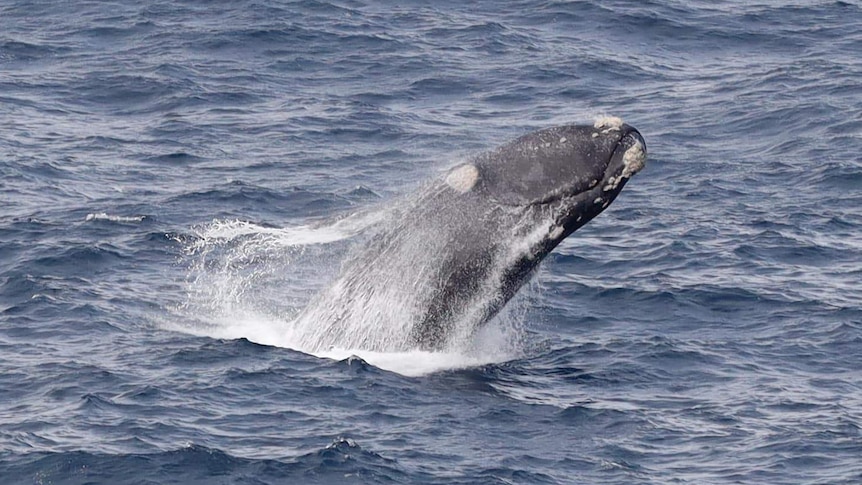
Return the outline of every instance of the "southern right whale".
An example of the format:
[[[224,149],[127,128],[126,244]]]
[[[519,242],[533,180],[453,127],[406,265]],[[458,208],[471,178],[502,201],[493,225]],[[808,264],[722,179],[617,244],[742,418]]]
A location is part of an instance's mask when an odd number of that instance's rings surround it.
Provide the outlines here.
[[[384,351],[397,351],[418,348],[437,351],[471,336],[478,326],[492,318],[531,276],[538,265],[562,240],[602,212],[614,200],[631,177],[645,166],[646,144],[638,131],[614,117],[605,117],[590,125],[564,125],[536,131],[474,158],[421,188],[393,211],[391,218],[374,232],[366,244],[349,255],[338,279],[311,302],[299,318],[306,321],[303,347],[318,350],[329,347]]]

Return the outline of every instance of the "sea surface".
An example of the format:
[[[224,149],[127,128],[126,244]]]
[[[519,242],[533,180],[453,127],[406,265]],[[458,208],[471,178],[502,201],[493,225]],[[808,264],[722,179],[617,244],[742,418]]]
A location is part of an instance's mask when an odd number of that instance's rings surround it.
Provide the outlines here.
[[[60,2],[0,0],[0,484],[286,484],[290,483],[485,484],[862,484],[862,2],[846,1],[379,1]],[[603,214],[563,242],[505,311],[458,348],[440,351],[331,348],[311,354],[291,339],[302,311],[361,246],[369,228],[393,223],[387,215],[426,182],[471,157],[536,129],[569,123],[588,123],[607,114],[620,117],[643,133],[649,152],[647,164]]]

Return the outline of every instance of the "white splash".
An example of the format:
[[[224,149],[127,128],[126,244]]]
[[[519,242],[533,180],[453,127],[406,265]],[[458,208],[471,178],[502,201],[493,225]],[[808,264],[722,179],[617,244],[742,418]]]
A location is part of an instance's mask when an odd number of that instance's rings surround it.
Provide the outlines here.
[[[103,212],[99,213],[90,213],[86,215],[85,221],[99,221],[122,222],[141,222],[147,217],[143,215],[133,216],[126,216],[110,215],[106,213]]]
[[[419,376],[441,371],[461,369],[508,361],[523,357],[523,334],[521,326],[524,316],[526,296],[519,294],[505,309],[503,313],[477,331],[463,337],[469,337],[469,344],[451,347],[441,351],[428,351],[416,349],[404,351],[372,351],[360,349],[349,349],[333,348],[312,353],[312,355],[340,360],[355,356],[376,367],[408,376]],[[524,295],[531,291],[528,286]]]
[[[206,246],[214,241],[221,240],[229,241],[246,236],[252,236],[256,239],[277,246],[290,247],[319,244],[326,244],[343,240],[352,237],[368,227],[380,221],[384,215],[380,212],[373,212],[363,215],[357,214],[350,217],[346,217],[328,225],[304,225],[282,228],[267,227],[250,222],[238,220],[216,220],[209,224],[197,227],[196,234],[200,239],[191,249],[195,249],[199,246]]]
[[[381,352],[340,349],[333,349],[329,351],[321,352],[316,356],[339,360],[344,360],[355,356],[376,367],[408,376],[419,376],[444,370],[474,367],[494,362],[490,360],[455,352],[432,352],[417,350],[402,352]]]
[[[194,238],[185,243],[190,264],[187,301],[178,308],[181,318],[164,326],[170,329],[209,337],[229,339],[244,338],[257,343],[293,349],[324,358],[342,359],[357,356],[379,368],[411,376],[508,360],[519,353],[520,319],[510,317],[524,305],[509,305],[497,324],[487,326],[475,334],[469,326],[453,340],[460,342],[438,353],[404,347],[403,343],[409,336],[410,327],[406,324],[413,309],[409,303],[413,295],[422,292],[415,285],[422,281],[429,263],[413,254],[391,254],[403,266],[393,277],[405,276],[404,282],[378,282],[367,289],[374,292],[353,300],[349,321],[325,321],[333,316],[324,302],[319,311],[305,312],[310,302],[327,292],[348,291],[331,282],[340,271],[340,262],[364,230],[378,223],[392,224],[390,209],[353,215],[330,224],[274,228],[243,221],[217,221],[198,227]],[[331,332],[350,332],[350,339],[339,338]],[[346,346],[332,345],[341,341],[353,343]],[[429,236],[417,233],[416,239]]]

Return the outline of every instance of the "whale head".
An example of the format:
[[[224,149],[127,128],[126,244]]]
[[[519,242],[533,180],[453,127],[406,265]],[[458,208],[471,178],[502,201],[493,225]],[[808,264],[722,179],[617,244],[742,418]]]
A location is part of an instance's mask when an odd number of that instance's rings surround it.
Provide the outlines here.
[[[593,125],[567,125],[550,128],[531,133],[478,157],[472,163],[455,168],[446,179],[448,185],[462,192],[471,191],[502,206],[517,207],[541,212],[545,218],[550,215],[548,235],[542,243],[544,250],[548,252],[566,237],[598,215],[615,199],[629,179],[644,167],[646,156],[646,144],[639,131],[614,117],[598,119]]]

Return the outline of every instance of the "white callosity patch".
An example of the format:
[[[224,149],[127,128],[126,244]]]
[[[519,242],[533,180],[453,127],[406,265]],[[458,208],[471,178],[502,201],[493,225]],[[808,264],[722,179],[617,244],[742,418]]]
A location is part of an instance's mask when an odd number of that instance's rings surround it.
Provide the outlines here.
[[[617,188],[620,182],[631,177],[645,167],[645,154],[642,144],[639,142],[626,151],[623,157],[624,164],[622,173],[618,176],[613,176],[609,177],[606,183],[602,188],[603,192],[608,192]]]
[[[628,149],[625,153],[623,158],[624,168],[620,178],[629,178],[644,168],[645,165],[646,155],[643,144],[638,142]]]
[[[608,133],[612,131],[617,131],[621,129],[623,124],[623,120],[621,118],[612,116],[603,116],[596,119],[594,123],[594,127],[598,130],[602,130],[602,133]]]
[[[471,164],[466,164],[455,169],[446,177],[445,181],[448,186],[460,193],[465,193],[471,190],[475,185],[479,177],[479,173],[478,168]]]

